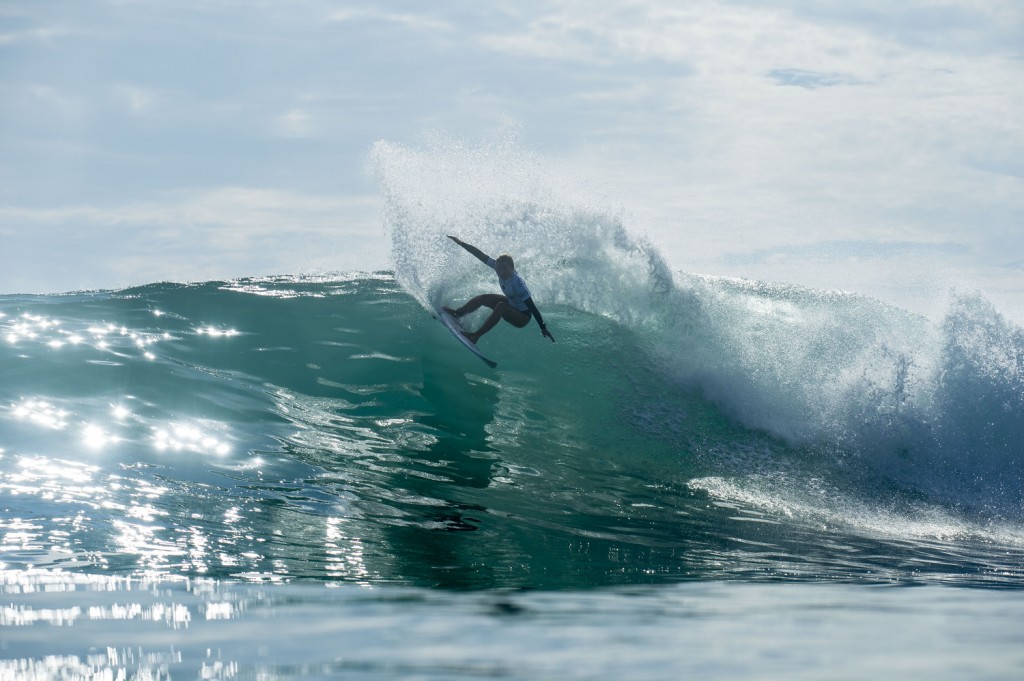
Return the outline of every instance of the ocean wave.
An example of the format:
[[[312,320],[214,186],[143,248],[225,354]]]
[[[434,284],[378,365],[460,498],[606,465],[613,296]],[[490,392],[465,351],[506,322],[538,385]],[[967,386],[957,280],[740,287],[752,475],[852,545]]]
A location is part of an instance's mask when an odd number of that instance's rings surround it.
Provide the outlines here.
[[[1001,316],[980,294],[953,294],[946,317],[936,322],[861,295],[794,285],[698,275],[672,270],[653,243],[629,234],[619,212],[596,208],[553,182],[537,159],[511,145],[474,147],[437,139],[423,149],[382,143],[374,149],[373,162],[387,200],[385,221],[392,236],[395,278],[427,310],[493,288],[493,275],[444,238],[453,231],[488,251],[513,252],[541,307],[552,303],[610,319],[635,336],[636,347],[655,363],[665,390],[678,385],[699,391],[742,426],[771,435],[795,449],[811,450],[849,462],[944,503],[1021,515],[1024,504],[1024,332]]]

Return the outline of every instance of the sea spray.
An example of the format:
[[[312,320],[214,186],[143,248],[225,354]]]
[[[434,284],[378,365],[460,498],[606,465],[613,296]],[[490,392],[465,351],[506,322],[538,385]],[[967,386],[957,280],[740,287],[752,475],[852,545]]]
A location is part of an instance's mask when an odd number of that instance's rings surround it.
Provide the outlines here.
[[[435,307],[450,296],[469,296],[493,276],[444,237],[453,233],[494,256],[504,251],[513,254],[538,303],[558,302],[603,315],[629,325],[659,322],[657,303],[673,290],[671,270],[655,247],[646,240],[629,234],[619,211],[597,208],[578,189],[544,171],[540,159],[511,143],[472,147],[461,141],[435,138],[419,150],[381,141],[375,145],[370,159],[385,198],[385,224],[393,242],[391,256],[397,280],[426,307]]]

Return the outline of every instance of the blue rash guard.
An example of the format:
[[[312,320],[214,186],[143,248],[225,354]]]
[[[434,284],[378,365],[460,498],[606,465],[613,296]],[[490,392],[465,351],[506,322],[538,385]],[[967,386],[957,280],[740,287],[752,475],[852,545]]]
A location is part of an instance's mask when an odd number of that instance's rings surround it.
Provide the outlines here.
[[[523,278],[514,270],[512,274],[508,279],[501,279],[499,276],[499,284],[503,293],[514,308],[530,315],[531,311],[526,301],[532,297],[530,292]],[[495,258],[488,258],[486,264],[497,272],[497,264]]]

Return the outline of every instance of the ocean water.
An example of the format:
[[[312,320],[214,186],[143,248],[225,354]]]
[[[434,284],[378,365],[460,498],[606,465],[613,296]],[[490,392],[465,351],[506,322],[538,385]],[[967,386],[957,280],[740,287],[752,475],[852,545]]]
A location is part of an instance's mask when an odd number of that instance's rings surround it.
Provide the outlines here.
[[[393,243],[393,271],[152,284],[119,290],[0,297],[0,679],[157,678],[675,679],[680,678],[1022,678],[1024,664],[1024,332],[977,293],[952,296],[945,316],[931,320],[856,294],[685,273],[666,262],[652,243],[630,235],[618,214],[491,188],[495,176],[420,168],[426,156],[381,144],[373,157],[387,198],[386,226]],[[503,324],[480,342],[499,367],[491,370],[452,339],[430,311],[495,288],[494,275],[444,237],[453,231],[485,248],[513,251],[558,343]],[[440,193],[407,178],[444,177],[467,191]],[[519,166],[506,163],[497,175],[515,178]]]
[[[707,677],[777,677],[836,660],[835,677],[855,678],[900,660],[932,678],[1014,677],[1024,663],[1024,523],[1021,516],[1021,332],[978,298],[964,299],[937,325],[860,297],[677,274],[665,293],[690,308],[668,328],[575,307],[554,292],[539,298],[558,342],[551,345],[535,331],[499,327],[480,343],[500,364],[493,371],[463,349],[390,272],[313,278],[279,277],[196,284],[156,284],[119,291],[0,297],[0,495],[4,601],[0,673],[7,678],[88,678],[104,672],[188,678],[677,678],[680,670]],[[936,585],[922,590],[881,588],[887,585]]]

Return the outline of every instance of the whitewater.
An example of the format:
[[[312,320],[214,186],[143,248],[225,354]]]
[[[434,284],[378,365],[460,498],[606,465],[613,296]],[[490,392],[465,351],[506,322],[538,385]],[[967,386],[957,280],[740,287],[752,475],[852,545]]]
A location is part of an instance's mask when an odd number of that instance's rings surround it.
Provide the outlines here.
[[[778,650],[796,637],[840,662],[835,679],[885,673],[912,657],[927,678],[1012,677],[1022,663],[1019,632],[1024,603],[1024,332],[978,293],[953,294],[942,318],[928,319],[858,294],[684,272],[627,227],[622,212],[567,198],[526,154],[510,148],[471,149],[446,142],[418,150],[380,142],[370,163],[384,194],[394,268],[387,271],[257,277],[45,295],[0,294],[0,525],[3,531],[3,678],[85,678],[98,673],[215,678],[494,678],[677,678],[681,669],[712,677],[790,675],[808,661],[803,647],[779,658]],[[535,327],[499,326],[480,342],[499,368],[488,368],[453,340],[431,311],[496,288],[492,273],[447,240],[453,233],[491,253],[512,252],[558,342],[546,342]],[[272,618],[296,636],[281,641],[264,624]],[[401,633],[426,636],[415,650],[400,646]],[[647,644],[627,651],[617,642],[639,633]],[[884,590],[887,585],[932,585],[924,590]],[[869,608],[902,613],[882,621]],[[524,649],[550,653],[523,662]],[[894,646],[877,655],[879,635]],[[921,649],[944,650],[921,662]],[[937,614],[954,623],[936,631]]]

